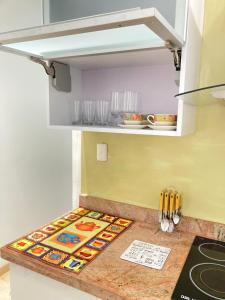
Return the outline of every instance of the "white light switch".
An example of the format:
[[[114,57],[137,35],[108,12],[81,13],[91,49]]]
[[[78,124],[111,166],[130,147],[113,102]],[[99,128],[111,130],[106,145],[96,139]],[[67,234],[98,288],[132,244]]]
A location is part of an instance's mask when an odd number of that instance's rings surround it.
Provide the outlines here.
[[[108,148],[107,144],[97,144],[97,161],[107,162],[106,161],[108,160]]]

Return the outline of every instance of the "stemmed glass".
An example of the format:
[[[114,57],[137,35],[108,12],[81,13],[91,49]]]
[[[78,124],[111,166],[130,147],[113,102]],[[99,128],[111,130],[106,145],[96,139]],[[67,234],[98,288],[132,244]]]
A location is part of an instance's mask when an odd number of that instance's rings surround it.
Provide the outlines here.
[[[112,92],[111,97],[111,121],[110,123],[115,126],[117,126],[119,122],[120,124],[122,114],[123,112],[123,106],[124,97],[123,92],[122,92],[114,91],[116,92]]]
[[[111,123],[113,126],[117,126],[122,120],[122,115],[125,113],[135,113],[137,112],[138,104],[138,93],[133,91],[126,90],[122,92],[112,92],[111,99]]]
[[[124,93],[123,108],[123,112],[126,113],[135,113],[137,112],[138,102],[138,93],[133,91],[125,90]]]

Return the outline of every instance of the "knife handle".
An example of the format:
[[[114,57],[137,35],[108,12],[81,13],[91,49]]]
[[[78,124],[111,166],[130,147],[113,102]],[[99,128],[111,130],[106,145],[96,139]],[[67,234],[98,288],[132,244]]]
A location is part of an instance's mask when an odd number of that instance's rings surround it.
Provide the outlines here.
[[[164,207],[164,194],[163,190],[160,194],[160,211],[162,211]]]
[[[169,209],[170,214],[172,214],[174,211],[174,196],[175,196],[173,192],[170,194]]]
[[[169,211],[169,197],[170,193],[166,191],[165,193],[164,202],[164,211],[167,212]]]
[[[176,194],[175,209],[178,210],[181,206],[181,194],[179,193]]]

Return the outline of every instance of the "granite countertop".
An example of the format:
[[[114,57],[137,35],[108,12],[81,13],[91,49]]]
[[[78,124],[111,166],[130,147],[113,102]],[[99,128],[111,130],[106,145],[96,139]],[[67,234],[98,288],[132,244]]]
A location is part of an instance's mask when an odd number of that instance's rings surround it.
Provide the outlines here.
[[[119,237],[78,275],[70,273],[57,269],[39,261],[35,261],[24,255],[13,251],[8,248],[1,249],[1,256],[5,259],[69,285],[92,294],[102,299],[108,299],[112,300],[123,299],[137,300],[146,299],[153,300],[160,299],[165,300],[170,299],[177,280],[190,248],[194,235],[177,232],[169,235],[158,230],[157,226],[151,226],[145,223],[135,222],[130,228]],[[171,248],[172,250],[162,270],[155,270],[128,262],[120,259],[120,256],[130,244],[135,239],[167,247]]]
[[[154,215],[152,222],[140,222],[139,217],[129,229],[122,234],[78,275],[60,269],[56,269],[38,260],[33,260],[23,254],[15,252],[4,246],[1,250],[1,254],[2,258],[59,281],[68,285],[84,291],[102,299],[119,300],[123,299],[136,300],[170,300],[173,291],[194,238],[196,234],[193,232],[186,232],[179,230],[171,234],[160,232],[158,223],[154,221]],[[121,255],[134,240],[139,240],[171,248],[171,252],[162,270],[158,270],[152,269],[126,261],[120,259]],[[116,204],[117,208],[112,208],[113,203],[111,206],[108,205],[105,212],[112,213],[118,213],[118,204]],[[101,201],[101,206],[98,211],[104,211]],[[128,212],[124,217],[131,217]],[[81,203],[84,208],[86,203]]]

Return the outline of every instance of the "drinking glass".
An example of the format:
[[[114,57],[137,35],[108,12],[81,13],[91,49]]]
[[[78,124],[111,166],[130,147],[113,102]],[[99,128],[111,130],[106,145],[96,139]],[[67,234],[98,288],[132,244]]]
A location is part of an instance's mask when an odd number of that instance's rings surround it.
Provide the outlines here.
[[[101,100],[96,102],[96,123],[99,125],[107,125],[109,121],[109,101],[108,101]]]
[[[123,113],[123,108],[124,104],[123,103],[124,99],[123,92],[114,91],[111,95],[111,120],[110,120],[112,125],[118,125],[119,122],[120,124],[121,119],[122,111]]]
[[[77,100],[76,99],[73,103],[73,111],[72,122],[73,124],[77,124],[81,123],[81,102]]]
[[[83,107],[82,111],[83,113],[82,115],[83,123],[87,125],[93,125],[95,120],[95,102],[93,101],[89,101],[89,100],[87,101],[83,101]]]
[[[138,103],[138,93],[136,92],[125,90],[124,92],[123,99],[123,112],[134,113],[138,112],[137,111]]]

